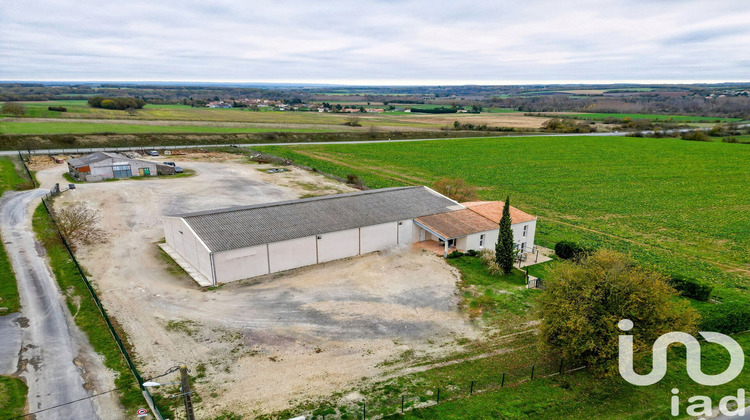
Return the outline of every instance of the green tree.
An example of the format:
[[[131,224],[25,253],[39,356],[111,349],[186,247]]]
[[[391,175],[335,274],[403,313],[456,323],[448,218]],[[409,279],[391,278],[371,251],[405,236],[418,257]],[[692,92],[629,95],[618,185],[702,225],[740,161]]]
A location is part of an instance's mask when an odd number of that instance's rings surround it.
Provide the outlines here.
[[[504,204],[503,213],[499,223],[499,235],[495,250],[495,255],[496,261],[506,275],[510,274],[513,268],[513,263],[515,255],[513,236],[511,225],[512,224],[510,214],[509,197],[507,197]]]
[[[636,356],[648,354],[654,340],[664,333],[674,331],[695,332],[698,315],[686,300],[676,299],[677,292],[668,284],[665,277],[653,271],[634,265],[625,255],[609,250],[600,250],[586,257],[579,263],[569,261],[561,262],[549,270],[538,306],[542,320],[540,338],[545,346],[560,353],[562,358],[571,362],[584,363],[601,375],[611,375],[617,372],[618,335],[622,334],[617,325],[620,320],[628,319],[634,322],[635,328],[627,333],[634,336],[634,348]]]

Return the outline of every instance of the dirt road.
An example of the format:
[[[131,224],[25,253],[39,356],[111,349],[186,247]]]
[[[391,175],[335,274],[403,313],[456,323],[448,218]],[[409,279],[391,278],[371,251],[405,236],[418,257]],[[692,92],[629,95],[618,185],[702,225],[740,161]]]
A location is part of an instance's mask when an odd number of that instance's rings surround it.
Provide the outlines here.
[[[403,249],[328,263],[257,280],[229,284],[213,291],[201,291],[188,276],[171,273],[156,244],[163,236],[162,215],[297,198],[306,195],[351,191],[348,186],[293,167],[289,172],[270,174],[263,172],[268,166],[232,161],[205,162],[211,156],[201,156],[199,160],[174,156],[179,166],[197,171],[195,177],[138,181],[123,181],[77,185],[76,190],[65,192],[56,205],[79,200],[103,211],[102,227],[108,234],[108,243],[82,247],[78,255],[97,285],[105,306],[127,332],[145,376],[156,374],[179,362],[206,371],[195,387],[203,400],[199,408],[201,417],[212,417],[226,409],[249,416],[285,408],[307,398],[323,397],[348,388],[362,386],[362,378],[376,378],[384,372],[383,361],[400,362],[402,354],[429,355],[454,351],[457,338],[476,338],[480,332],[458,311],[456,291],[457,272],[435,255]],[[61,182],[62,165],[36,173],[43,186]]]
[[[29,411],[34,412],[75,400],[88,397],[92,393],[113,389],[113,376],[104,366],[72,319],[59,289],[46,264],[43,248],[36,242],[31,226],[31,212],[46,190],[34,190],[23,192],[7,192],[0,201],[0,226],[6,249],[16,275],[22,307],[23,320],[19,323],[23,328],[20,352],[19,373],[26,381],[29,387],[28,399]],[[112,395],[93,398],[37,414],[36,419],[70,419],[123,418],[119,404]]]

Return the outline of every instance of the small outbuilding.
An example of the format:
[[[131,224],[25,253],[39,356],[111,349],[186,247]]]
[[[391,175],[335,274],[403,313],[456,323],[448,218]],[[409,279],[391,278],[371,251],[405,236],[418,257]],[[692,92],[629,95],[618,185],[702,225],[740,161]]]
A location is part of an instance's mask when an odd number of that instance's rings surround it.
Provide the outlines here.
[[[113,178],[128,178],[136,176],[156,176],[158,172],[156,163],[149,161],[129,158],[120,154],[105,152],[96,152],[81,157],[68,160],[69,173],[75,180],[95,182]]]
[[[378,251],[397,246],[409,246],[418,242],[433,244],[446,252],[450,249],[468,250],[494,247],[498,236],[498,226],[503,206],[503,202],[476,202],[461,204],[426,187],[401,187],[373,190],[177,215],[164,217],[165,243],[162,247],[202,285],[210,286]],[[536,218],[511,207],[512,226],[517,247],[522,251],[528,251],[533,246]]]

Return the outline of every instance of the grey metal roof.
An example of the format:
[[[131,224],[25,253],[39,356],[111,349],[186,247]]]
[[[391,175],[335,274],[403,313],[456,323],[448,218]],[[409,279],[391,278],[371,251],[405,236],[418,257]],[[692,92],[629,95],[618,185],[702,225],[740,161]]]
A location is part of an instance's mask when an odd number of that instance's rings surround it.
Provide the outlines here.
[[[112,159],[133,160],[121,155],[116,153],[100,152],[95,152],[90,154],[76,158],[68,160],[68,162],[71,166],[76,167],[84,166],[88,165],[108,159]]]
[[[462,209],[466,208],[426,187],[397,187],[271,203],[258,205],[184,214],[173,216],[183,218],[209,248],[213,252],[219,252],[332,232],[391,222]]]

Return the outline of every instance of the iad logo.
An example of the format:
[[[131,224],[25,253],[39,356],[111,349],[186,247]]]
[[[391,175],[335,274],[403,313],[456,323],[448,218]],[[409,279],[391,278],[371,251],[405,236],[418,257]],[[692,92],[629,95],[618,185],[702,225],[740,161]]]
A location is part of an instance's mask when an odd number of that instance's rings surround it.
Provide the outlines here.
[[[686,349],[686,369],[690,378],[697,383],[708,386],[715,386],[725,384],[733,380],[742,372],[744,365],[744,353],[742,347],[733,339],[723,334],[712,332],[698,332],[708,342],[719,344],[728,350],[730,357],[730,364],[724,372],[714,375],[707,375],[702,372],[700,359],[701,351],[700,343],[692,335],[682,332],[670,332],[659,337],[653,345],[653,365],[650,373],[642,375],[635,372],[633,366],[634,362],[633,339],[632,335],[619,335],[619,373],[629,383],[640,386],[647,386],[657,383],[665,376],[667,368],[667,352],[669,345],[677,343],[683,344]],[[725,415],[744,415],[745,410],[744,399],[745,394],[744,389],[739,389],[737,397],[731,396],[722,398],[718,409]],[[689,398],[687,402],[699,402],[687,407],[687,415],[711,415],[712,403],[710,398],[705,396],[694,396]],[[672,407],[672,415],[679,415],[679,390],[673,388]],[[619,329],[626,332],[633,328],[633,322],[627,319],[623,319],[618,324]],[[727,408],[730,402],[738,405],[737,410],[731,410]]]

